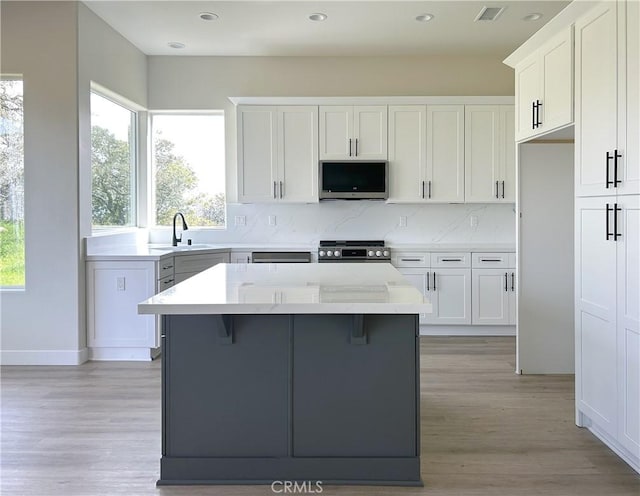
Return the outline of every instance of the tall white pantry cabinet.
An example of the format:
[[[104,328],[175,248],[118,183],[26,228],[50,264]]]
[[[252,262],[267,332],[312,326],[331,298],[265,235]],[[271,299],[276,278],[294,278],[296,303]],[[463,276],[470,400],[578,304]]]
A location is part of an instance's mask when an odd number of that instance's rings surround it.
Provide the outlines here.
[[[575,138],[575,204],[576,392],[576,423],[589,429],[638,471],[640,467],[640,215],[639,117],[640,2],[634,1],[600,3],[575,23]]]

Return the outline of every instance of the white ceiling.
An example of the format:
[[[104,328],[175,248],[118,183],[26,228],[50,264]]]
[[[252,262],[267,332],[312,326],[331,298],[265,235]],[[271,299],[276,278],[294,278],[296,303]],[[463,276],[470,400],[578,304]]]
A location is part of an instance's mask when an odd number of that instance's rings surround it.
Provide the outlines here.
[[[85,0],[88,7],[147,55],[286,56],[340,56],[464,54],[494,55],[503,58],[508,55],[569,3],[563,0],[539,1],[519,0],[497,1],[465,1],[459,0],[437,1],[342,1],[332,0],[310,1],[135,1],[103,1]],[[495,22],[473,22],[484,6],[507,7]],[[326,13],[328,17],[324,22],[311,22],[307,16],[316,12]],[[201,20],[198,15],[203,11],[216,13],[220,18],[208,22]],[[526,22],[521,18],[533,12],[544,14],[540,21]],[[425,13],[434,14],[434,19],[428,22],[417,22],[414,17]],[[180,42],[186,45],[183,49],[169,48],[167,42]]]

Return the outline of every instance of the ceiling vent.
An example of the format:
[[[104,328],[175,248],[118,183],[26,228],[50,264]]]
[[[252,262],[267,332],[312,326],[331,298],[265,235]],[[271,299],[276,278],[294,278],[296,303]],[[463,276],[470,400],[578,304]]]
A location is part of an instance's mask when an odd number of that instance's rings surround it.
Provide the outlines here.
[[[475,19],[475,21],[495,21],[502,13],[506,9],[503,7],[488,7],[484,6]]]

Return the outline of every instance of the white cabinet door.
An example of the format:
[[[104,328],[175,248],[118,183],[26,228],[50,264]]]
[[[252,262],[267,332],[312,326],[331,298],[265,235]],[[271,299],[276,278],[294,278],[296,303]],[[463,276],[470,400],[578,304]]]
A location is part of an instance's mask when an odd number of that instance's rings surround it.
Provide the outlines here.
[[[499,184],[500,188],[500,200],[506,202],[515,202],[516,176],[516,169],[515,165],[516,159],[515,136],[515,110],[513,106],[506,105],[500,107],[500,173],[501,179]]]
[[[240,106],[237,113],[238,123],[238,201],[243,202],[269,202],[276,201],[277,191],[277,108],[272,106]]]
[[[507,269],[474,269],[472,272],[472,323],[475,325],[508,325],[510,322],[510,314],[509,301],[510,297],[509,284],[509,275],[511,271]]]
[[[463,105],[428,105],[427,110],[426,182],[424,195],[427,201],[452,203],[457,202],[464,202],[465,197],[464,184],[464,174],[465,166],[464,157],[465,130],[464,126],[465,114]]]
[[[241,251],[235,252],[235,251],[230,254],[230,263],[241,264],[247,263],[251,263],[251,251]]]
[[[321,106],[319,110],[320,159],[327,160],[335,160],[350,159],[353,154],[353,106]]]
[[[363,160],[387,160],[387,106],[355,106],[353,112],[353,130],[354,134],[353,153],[356,159]]]
[[[465,202],[500,202],[500,188],[501,184],[499,147],[500,143],[500,106],[494,105],[466,105],[465,110]]]
[[[534,105],[537,100],[541,98],[541,69],[539,55],[535,53],[518,64],[515,69],[516,99],[516,110],[517,114],[516,127],[516,138],[520,141],[526,139],[535,135],[537,131],[536,126],[536,119]]]
[[[457,325],[471,325],[471,269],[432,269],[427,296],[431,299],[433,307],[433,313],[426,316],[425,322],[430,324]]]
[[[277,160],[278,176],[278,199],[285,202],[318,202],[318,106],[280,106],[278,110],[278,156]]]
[[[389,106],[389,113],[389,202],[415,202],[424,200],[426,195],[425,172],[427,147],[426,143],[427,109],[425,105],[413,105],[409,106]]]
[[[573,31],[570,27],[548,42],[540,51],[540,62],[543,93],[538,112],[539,132],[547,132],[571,123],[573,119],[573,47]]]
[[[618,73],[618,33],[617,2],[602,2],[588,14],[576,22],[575,29],[576,70],[575,75],[576,120],[575,135],[575,196],[614,195],[616,189],[607,188],[607,168],[609,168],[609,179],[613,178],[613,159],[607,159],[607,153],[614,155],[618,145],[617,139],[619,98]]]
[[[618,355],[618,377],[620,377],[618,418],[619,432],[618,437],[623,445],[638,457],[640,453],[640,196],[617,197],[619,207],[617,226],[620,237],[616,242],[617,256],[617,314],[616,318]]]
[[[576,327],[576,399],[580,410],[584,412],[602,429],[614,437],[617,429],[616,330],[616,245],[611,236],[607,236],[607,216],[609,220],[609,233],[613,232],[613,216],[605,210],[607,203],[611,208],[615,203],[615,197],[577,199],[575,224],[576,234],[575,244],[576,262],[575,271],[576,283],[575,287],[576,309],[575,323]]]
[[[430,299],[435,311],[435,305],[432,294],[427,291],[427,282],[430,276],[429,268],[398,268],[397,270],[415,287],[424,295]],[[429,316],[429,314],[419,314],[419,320],[420,324],[426,323]]]

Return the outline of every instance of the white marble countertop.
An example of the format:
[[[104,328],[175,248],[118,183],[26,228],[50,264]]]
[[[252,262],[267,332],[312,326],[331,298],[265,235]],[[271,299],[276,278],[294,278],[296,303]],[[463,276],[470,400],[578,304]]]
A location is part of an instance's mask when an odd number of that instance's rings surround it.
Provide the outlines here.
[[[138,304],[138,312],[142,314],[409,314],[432,313],[431,302],[416,289],[390,264],[373,264],[342,263],[338,264],[219,264]]]

